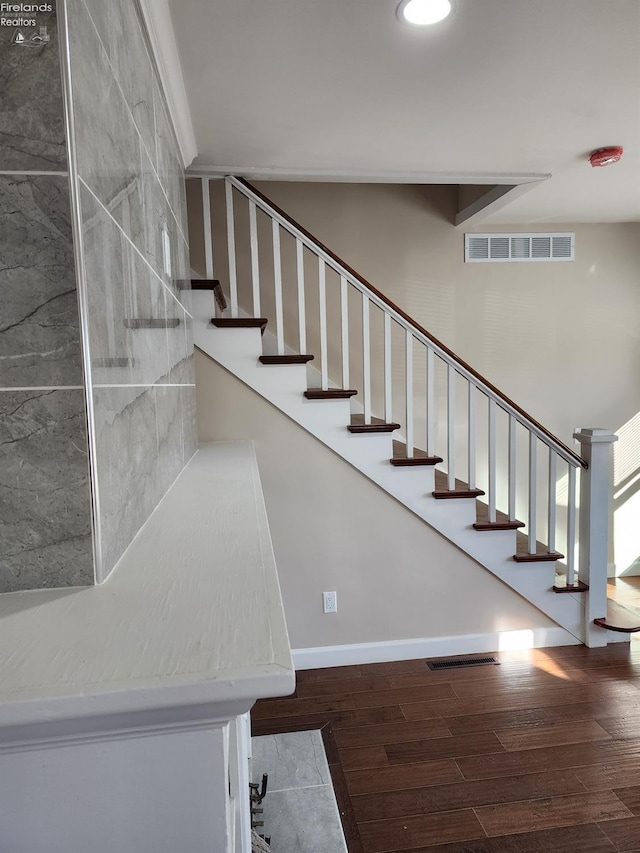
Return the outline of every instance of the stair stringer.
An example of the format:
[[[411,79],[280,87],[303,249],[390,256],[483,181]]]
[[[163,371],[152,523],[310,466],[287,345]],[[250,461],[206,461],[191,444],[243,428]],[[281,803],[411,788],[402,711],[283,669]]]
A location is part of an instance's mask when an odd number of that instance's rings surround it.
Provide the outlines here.
[[[304,365],[263,366],[257,359],[262,353],[262,341],[259,329],[215,329],[210,322],[210,302],[201,299],[202,294],[193,293],[193,326],[194,344],[247,385],[330,448],[407,508],[582,642],[584,641],[585,595],[557,595],[552,590],[555,578],[555,562],[516,563],[512,558],[516,548],[516,531],[477,532],[471,527],[475,520],[475,501],[466,499],[435,500],[432,496],[434,473],[430,467],[400,468],[391,465],[393,434],[352,435],[348,430],[351,408],[348,400],[314,401],[304,399],[303,393],[307,388],[307,372]]]

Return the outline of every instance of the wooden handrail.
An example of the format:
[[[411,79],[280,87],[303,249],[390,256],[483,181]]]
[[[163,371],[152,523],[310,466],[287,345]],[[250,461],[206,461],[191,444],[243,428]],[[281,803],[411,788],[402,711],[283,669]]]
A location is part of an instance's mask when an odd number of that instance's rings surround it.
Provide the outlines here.
[[[428,340],[467,373],[471,375],[511,409],[516,412],[533,427],[563,451],[563,455],[571,457],[573,463],[587,469],[588,465],[580,456],[478,372],[435,337],[331,250],[314,237],[311,233],[275,204],[264,194],[243,177],[229,176],[234,183],[242,185],[305,237],[310,242],[316,246],[361,285],[387,306],[417,332]]]

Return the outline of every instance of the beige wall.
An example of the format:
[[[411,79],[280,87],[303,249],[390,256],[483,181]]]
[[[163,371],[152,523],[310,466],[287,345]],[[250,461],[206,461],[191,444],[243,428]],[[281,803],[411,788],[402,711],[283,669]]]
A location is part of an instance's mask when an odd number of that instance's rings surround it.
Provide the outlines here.
[[[197,404],[200,440],[254,439],[257,453],[292,648],[301,648],[551,627],[554,623],[298,426],[206,356],[197,351],[196,360]],[[321,593],[326,590],[337,590],[339,607],[337,615],[323,615]]]

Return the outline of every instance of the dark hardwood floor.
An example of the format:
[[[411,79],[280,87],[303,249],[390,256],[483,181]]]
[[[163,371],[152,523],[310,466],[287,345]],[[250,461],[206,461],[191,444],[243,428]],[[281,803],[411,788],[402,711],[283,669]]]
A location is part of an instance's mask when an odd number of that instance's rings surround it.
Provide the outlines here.
[[[496,654],[501,665],[431,672],[423,659],[299,672],[295,696],[261,701],[252,710],[253,735],[321,728],[350,853],[581,853],[640,853],[640,638],[631,643],[590,650],[581,646]],[[630,595],[627,583],[618,585]]]

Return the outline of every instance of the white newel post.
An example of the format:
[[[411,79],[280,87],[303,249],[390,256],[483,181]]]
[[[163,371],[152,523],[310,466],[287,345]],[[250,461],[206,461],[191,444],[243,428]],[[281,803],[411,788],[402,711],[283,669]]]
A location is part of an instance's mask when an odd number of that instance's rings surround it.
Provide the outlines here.
[[[609,500],[611,468],[611,445],[619,438],[608,430],[600,428],[579,429],[573,436],[581,444],[581,455],[589,467],[581,472],[579,526],[579,579],[589,585],[585,609],[585,644],[590,647],[605,646],[607,642],[607,631],[593,624],[593,619],[606,616],[609,521]]]

